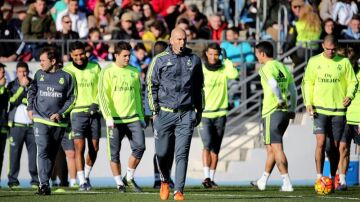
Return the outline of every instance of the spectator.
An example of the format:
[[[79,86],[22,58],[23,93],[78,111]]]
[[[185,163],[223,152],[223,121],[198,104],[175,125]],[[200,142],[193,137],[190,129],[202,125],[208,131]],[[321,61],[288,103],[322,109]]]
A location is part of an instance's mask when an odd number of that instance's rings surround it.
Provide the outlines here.
[[[345,26],[347,26],[350,21],[352,18],[352,16],[358,13],[358,9],[356,3],[352,0],[339,0],[334,6],[333,8],[332,17],[333,20],[340,25]]]
[[[86,3],[87,13],[93,13],[97,3],[99,0],[86,0]]]
[[[63,15],[69,15],[71,19],[72,23],[72,30],[79,33],[79,37],[82,38],[86,38],[88,34],[89,29],[88,28],[88,23],[87,19],[86,14],[80,11],[79,10],[79,5],[78,0],[70,0],[69,3],[68,8],[58,14],[56,22],[56,27],[59,32],[62,28],[62,25],[61,20]]]
[[[182,19],[177,20],[176,27],[179,28],[183,29],[184,30],[188,30],[190,25],[190,24],[189,20],[185,18],[180,18]]]
[[[91,28],[95,27],[99,28],[101,32],[103,35],[110,34],[110,31],[111,17],[109,13],[107,13],[105,2],[102,0],[98,0],[96,3],[93,14],[88,17],[88,27]]]
[[[149,64],[150,66],[151,58],[147,56],[146,48],[145,47],[143,43],[137,43],[134,48],[130,57],[130,65],[136,67],[141,74],[141,80],[143,84],[144,82],[145,77]]]
[[[193,53],[200,57],[202,57],[203,53],[203,51],[207,46],[207,44],[205,43],[200,43],[196,40],[197,38],[197,31],[195,27],[194,26],[190,26],[189,28],[185,30],[187,42],[187,47],[191,49]]]
[[[129,4],[123,9],[127,10],[125,12],[131,13],[133,21],[138,21],[143,17],[142,6],[143,0],[131,0]]]
[[[56,23],[57,15],[64,10],[66,10],[68,6],[69,2],[69,0],[61,0],[57,1],[51,9],[50,11],[53,19]]]
[[[295,24],[298,20],[300,15],[300,11],[303,6],[305,5],[305,1],[303,0],[292,0],[290,4],[291,4],[291,8],[290,21],[289,19],[290,23],[290,26],[295,26]]]
[[[164,17],[165,21],[168,26],[169,30],[171,30],[175,27],[176,21],[175,19],[185,10],[185,5],[183,2],[183,0],[151,0],[154,11]]]
[[[329,18],[332,18],[333,8],[337,1],[338,0],[322,0],[319,6],[319,10],[320,18],[324,21]]]
[[[360,19],[358,15],[354,15],[356,16],[353,16],[348,25],[347,29],[342,30],[342,34],[343,38],[347,39],[358,40],[360,39],[360,34],[359,30],[360,26]]]
[[[118,22],[119,26],[115,28],[112,32],[112,39],[120,39],[125,40],[136,39],[140,39],[140,38],[137,32],[133,21],[130,13],[125,13],[123,14],[122,14],[120,22],[119,23]]]
[[[144,22],[145,30],[149,30],[150,29],[150,25],[154,23],[156,21],[161,21],[165,22],[164,19],[161,15],[156,14],[154,10],[153,9],[152,5],[149,3],[145,3],[143,6],[143,17],[142,21]],[[166,23],[164,23],[166,25],[167,27]]]
[[[323,38],[327,35],[338,35],[336,31],[335,32],[336,27],[335,27],[336,25],[334,21],[330,18],[327,19],[322,22],[322,33],[320,37],[320,39],[325,39]]]
[[[254,66],[250,64],[255,62],[255,58],[251,45],[247,42],[239,42],[239,31],[237,28],[233,27],[234,28],[227,29],[226,32],[226,41],[221,42],[221,48],[225,49],[227,54],[227,58],[231,60],[233,62],[234,66],[238,68],[239,69],[241,65],[249,65],[249,67],[253,67]]]
[[[166,28],[163,22],[161,21],[156,21],[150,26],[150,30],[144,33],[143,37],[142,38],[143,41],[146,49],[149,54],[151,54],[151,52],[153,44],[154,43],[159,40],[167,40],[169,39],[169,35],[166,31]]]
[[[49,39],[53,38],[56,31],[55,24],[52,19],[51,15],[48,11],[46,7],[46,0],[37,0],[28,8],[27,15],[22,24],[21,30],[24,36],[24,40],[45,39]],[[28,43],[28,47],[31,52],[32,57],[38,60],[40,50],[44,45],[44,43]]]
[[[71,19],[69,15],[64,15],[62,18],[62,29],[61,31],[57,31],[56,34],[55,38],[58,39],[62,39],[64,44],[62,47],[64,52],[63,57],[63,61],[67,62],[68,61],[69,61],[68,42],[69,38],[71,40],[79,39],[79,34],[76,32],[72,31],[71,26],[72,28],[72,24]]]
[[[235,18],[236,18],[239,20],[240,20],[240,16],[245,5],[245,0],[236,0],[232,1],[235,3],[231,4],[233,3],[229,0],[224,0],[224,13],[226,20],[228,23],[228,27],[237,27],[234,22],[234,19]],[[236,15],[236,11],[238,11],[238,16],[235,16]],[[233,19],[232,15],[233,16],[235,17]]]
[[[207,26],[203,27],[199,30],[199,38],[205,39],[209,39],[213,40],[219,43],[222,38],[223,31],[224,31],[227,25],[225,24],[227,23],[222,22],[220,14],[214,14],[209,17],[209,23]]]
[[[193,25],[198,30],[202,27],[207,25],[207,17],[199,11],[198,7],[194,4],[192,4],[186,7],[186,11],[177,18],[177,23],[178,23],[180,19],[187,19],[190,23],[190,25]]]
[[[95,27],[91,28],[90,28],[89,32],[88,43],[87,44],[89,49],[91,50],[90,55],[89,57],[88,55],[89,61],[95,61],[95,62],[99,61],[103,61],[107,59],[108,59],[108,52],[109,46],[101,41],[102,39],[101,33],[99,29]]]

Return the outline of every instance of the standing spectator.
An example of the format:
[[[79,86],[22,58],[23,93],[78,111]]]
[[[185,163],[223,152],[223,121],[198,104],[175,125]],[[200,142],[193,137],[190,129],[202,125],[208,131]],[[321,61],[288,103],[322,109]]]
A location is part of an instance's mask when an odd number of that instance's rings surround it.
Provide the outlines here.
[[[30,6],[28,10],[27,15],[22,24],[21,30],[24,36],[24,40],[45,39],[52,39],[54,36],[56,31],[55,27],[55,23],[53,21],[51,16],[46,7],[46,0],[36,0],[35,3]],[[38,60],[40,51],[43,47],[45,43],[28,43],[32,56],[33,57]]]
[[[172,30],[175,26],[176,20],[173,19],[176,19],[185,9],[185,5],[183,2],[183,0],[153,0],[151,1],[155,12],[159,14],[163,17],[164,17],[165,21],[168,26],[169,30]]]
[[[320,18],[324,21],[329,18],[332,18],[333,8],[336,3],[339,0],[322,0],[319,6],[319,12]]]
[[[245,1],[247,0],[234,0],[232,5],[232,3],[231,0],[224,0],[224,13],[226,20],[228,23],[228,28],[234,27],[238,27],[239,26],[234,23],[235,22],[237,18],[237,20],[240,20],[241,14],[245,5]],[[236,16],[236,11],[238,11],[238,16]],[[234,17],[232,17],[233,15]],[[234,19],[235,18],[235,21]]]
[[[34,122],[34,132],[37,149],[37,165],[40,184],[37,193],[39,195],[50,195],[51,191],[49,181],[54,167],[55,161],[65,130],[68,125],[66,119],[74,104],[75,99],[74,88],[74,81],[72,75],[61,70],[61,56],[57,52],[56,47],[45,47],[40,54],[41,69],[35,73],[33,82],[31,84],[28,93],[28,106],[27,108],[29,116]]]
[[[129,4],[124,8],[125,12],[127,12],[131,14],[132,15],[132,19],[136,22],[140,20],[143,16],[142,8],[143,0],[131,0]]]
[[[68,44],[68,40],[72,40],[79,39],[79,35],[78,33],[73,31],[71,27],[72,27],[72,23],[71,19],[69,15],[64,15],[62,18],[62,29],[61,31],[57,31],[55,37],[56,39],[60,39],[63,40],[63,45],[62,47],[64,52],[63,53],[63,61],[69,61]]]
[[[171,45],[162,53],[156,56],[149,68],[149,72],[147,78],[148,98],[150,108],[153,113],[156,157],[159,171],[162,175],[160,193],[160,200],[168,200],[170,193],[170,176],[168,162],[175,150],[176,167],[174,200],[184,200],[184,189],[191,141],[194,128],[200,123],[202,113],[204,108],[203,97],[203,75],[201,62],[199,57],[191,53],[191,50],[186,48],[186,36],[185,31],[179,28],[175,28],[171,33],[170,42]]]
[[[124,13],[123,15],[122,13],[121,19],[118,26],[112,31],[111,38],[115,40],[120,39],[125,40],[136,39],[140,39],[140,38],[137,32],[130,13]]]
[[[162,21],[156,21],[151,25],[150,26],[150,30],[144,33],[143,37],[142,35],[142,40],[148,53],[151,54],[152,47],[155,42],[159,40],[168,40],[169,38],[169,34],[167,34],[165,25],[164,24]]]
[[[218,157],[220,150],[223,137],[225,131],[227,108],[228,110],[228,98],[227,87],[228,80],[237,78],[239,74],[232,62],[228,59],[220,60],[221,48],[217,43],[210,43],[204,51],[204,58],[205,60],[202,68],[204,75],[204,84],[205,106],[202,116],[202,124],[199,128],[199,130],[203,144],[202,157],[204,176],[205,178],[202,184],[205,188],[218,188],[218,185],[214,182],[215,174],[218,162]]]
[[[88,34],[89,29],[88,28],[88,24],[86,14],[80,11],[79,10],[79,5],[78,0],[69,0],[69,4],[67,9],[59,13],[56,20],[56,28],[58,31],[62,30],[62,25],[61,21],[63,16],[65,15],[69,15],[71,19],[72,23],[72,30],[79,33],[79,37],[82,38],[86,38]]]
[[[180,19],[184,18],[186,19],[191,23],[189,24],[193,26],[198,30],[202,27],[207,25],[207,18],[204,14],[200,12],[198,8],[195,4],[192,4],[186,7],[186,11],[177,18],[177,23],[179,20]]]
[[[143,192],[137,184],[134,179],[134,173],[142,157],[145,150],[145,138],[143,128],[145,126],[141,95],[140,73],[133,67],[129,65],[131,47],[129,43],[125,42],[118,42],[115,48],[115,62],[110,64],[101,71],[99,81],[99,102],[101,111],[105,119],[107,127],[107,133],[109,152],[111,170],[119,192],[125,192],[125,186],[129,186],[135,192]],[[121,169],[120,158],[121,142],[125,135],[128,137],[132,152],[129,157],[126,175],[121,180]],[[119,102],[124,103],[119,106]]]
[[[166,24],[163,17],[160,15],[156,14],[154,10],[153,9],[152,5],[149,3],[145,3],[143,6],[143,17],[142,21],[144,21],[145,30],[148,31],[150,29],[150,25],[152,24],[156,21],[162,21]]]
[[[108,52],[109,46],[103,42],[100,40],[102,40],[102,36],[100,30],[97,28],[90,28],[89,33],[88,41],[87,43],[87,47],[90,51],[91,50],[89,58],[90,61],[96,61],[94,62],[100,61],[104,61],[108,59]]]
[[[332,15],[332,19],[341,26],[347,26],[351,19],[352,19],[353,15],[356,15],[358,12],[358,8],[356,4],[353,0],[340,0],[334,5]]]
[[[29,117],[26,110],[27,100],[27,95],[28,89],[32,80],[28,75],[29,73],[29,68],[27,63],[21,61],[16,64],[16,79],[12,81],[8,84],[9,96],[10,96],[9,121],[10,130],[9,139],[9,159],[8,186],[12,189],[19,188],[20,184],[18,180],[18,176],[20,168],[21,155],[24,143],[25,143],[27,149],[28,155],[28,167],[31,178],[31,182],[30,183],[33,187],[37,188],[39,184],[38,174],[36,164],[36,155],[37,151],[33,129],[33,122]]]
[[[4,64],[0,63],[0,176],[1,178],[2,165],[3,167],[4,154],[6,143],[8,131],[8,123],[7,125],[8,119],[8,106],[9,96],[8,91],[6,87],[5,66]]]
[[[203,27],[199,30],[199,35],[198,37],[202,39],[208,39],[213,40],[219,43],[220,43],[220,40],[222,40],[223,31],[225,30],[227,25],[226,24],[225,22],[222,22],[220,14],[212,14],[209,18],[209,23],[207,26]]]

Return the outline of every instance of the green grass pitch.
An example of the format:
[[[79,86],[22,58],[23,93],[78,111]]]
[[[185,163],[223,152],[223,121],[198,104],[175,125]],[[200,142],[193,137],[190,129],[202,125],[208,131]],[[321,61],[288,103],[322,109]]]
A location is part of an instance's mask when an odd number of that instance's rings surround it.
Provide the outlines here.
[[[266,202],[273,201],[336,201],[360,201],[360,187],[358,186],[349,187],[347,191],[342,192],[338,191],[332,194],[325,196],[319,196],[314,193],[313,187],[307,186],[295,186],[295,191],[290,193],[279,192],[279,187],[271,186],[264,191],[259,191],[254,188],[245,186],[225,186],[218,189],[205,189],[198,186],[190,186],[185,188],[185,199],[188,201],[262,201]],[[52,195],[48,196],[38,196],[34,194],[35,190],[30,188],[26,189],[12,190],[5,188],[0,189],[0,201],[6,202],[21,201],[29,202],[30,201],[44,201],[48,202],[57,201],[72,202],[70,201],[83,202],[81,201],[90,202],[127,201],[160,201],[158,191],[149,187],[143,187],[143,193],[134,193],[130,192],[124,193],[118,193],[116,189],[111,187],[101,188],[96,187],[88,192],[80,192],[74,189],[65,189],[65,192],[57,192],[55,187],[52,190]],[[172,193],[169,200],[172,200]]]

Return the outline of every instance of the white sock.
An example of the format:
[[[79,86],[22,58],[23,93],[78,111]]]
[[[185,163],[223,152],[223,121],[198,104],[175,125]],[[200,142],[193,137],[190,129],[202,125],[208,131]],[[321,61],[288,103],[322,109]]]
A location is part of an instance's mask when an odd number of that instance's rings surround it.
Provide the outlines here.
[[[84,168],[85,178],[89,178],[90,173],[92,169],[92,166],[87,166],[89,165],[85,164],[85,170]]]
[[[286,186],[291,185],[290,179],[288,173],[284,174],[280,176],[283,178],[283,185],[288,185]]]
[[[127,171],[126,179],[128,180],[132,180],[134,177],[134,175],[135,169],[129,168],[128,166]]]
[[[214,178],[216,170],[210,170],[210,177],[211,181],[214,181]]]
[[[69,187],[73,187],[76,183],[76,179],[70,179],[69,185],[71,186]]]
[[[344,174],[339,174],[340,184],[342,185],[346,185],[346,175]]]
[[[84,184],[86,182],[84,174],[84,171],[77,171],[77,175],[79,180],[80,185]]]
[[[208,178],[210,178],[210,168],[208,167],[203,167],[203,170],[205,179]]]
[[[266,172],[265,171],[259,180],[265,183],[267,183],[267,181],[270,175],[270,173]]]
[[[317,174],[317,179],[320,179],[322,176],[322,174],[318,173]]]
[[[119,176],[114,176],[114,179],[117,185],[122,185],[123,186],[124,185],[122,179],[121,180],[121,175],[117,175]]]

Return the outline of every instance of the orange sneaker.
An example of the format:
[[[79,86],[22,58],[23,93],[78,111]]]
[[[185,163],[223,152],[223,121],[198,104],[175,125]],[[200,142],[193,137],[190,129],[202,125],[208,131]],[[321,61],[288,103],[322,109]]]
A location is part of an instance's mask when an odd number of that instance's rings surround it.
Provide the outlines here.
[[[169,199],[170,191],[169,183],[163,182],[161,182],[160,193],[160,199],[163,200],[167,200]]]
[[[174,195],[174,200],[182,200],[180,201],[185,200],[185,198],[182,192],[180,191],[176,191]]]

